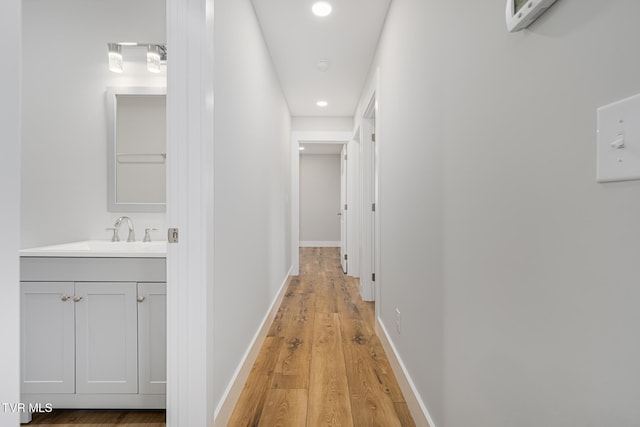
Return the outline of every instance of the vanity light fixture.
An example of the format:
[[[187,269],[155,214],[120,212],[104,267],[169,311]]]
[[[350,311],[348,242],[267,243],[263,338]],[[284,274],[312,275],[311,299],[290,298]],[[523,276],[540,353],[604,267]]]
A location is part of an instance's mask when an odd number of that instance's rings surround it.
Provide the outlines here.
[[[108,43],[108,53],[109,67],[110,71],[118,73],[123,73],[123,61],[121,45],[116,43]]]
[[[324,107],[328,106],[328,102],[323,100],[320,100],[316,102],[316,105],[319,107]]]
[[[332,9],[332,8],[331,4],[325,1],[319,1],[315,3],[314,3],[312,7],[312,11],[315,15],[319,17],[323,17],[327,16],[331,13]]]
[[[112,72],[121,73],[123,72],[123,47],[127,49],[140,48],[146,48],[146,59],[148,71],[155,73],[161,73],[161,64],[166,64],[167,56],[167,52],[166,45],[162,44],[131,42],[122,42],[118,43],[108,43],[109,68]]]

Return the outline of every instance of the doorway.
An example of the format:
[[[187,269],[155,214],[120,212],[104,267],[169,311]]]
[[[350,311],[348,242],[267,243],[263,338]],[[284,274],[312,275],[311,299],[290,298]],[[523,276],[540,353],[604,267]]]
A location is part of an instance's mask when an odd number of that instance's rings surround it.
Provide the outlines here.
[[[292,186],[292,199],[291,203],[292,215],[292,275],[299,275],[299,250],[301,246],[301,231],[300,202],[300,147],[319,147],[338,144],[342,145],[347,144],[351,137],[351,132],[328,132],[292,132],[291,156],[292,174],[291,184]],[[340,217],[337,214],[334,218]]]
[[[212,362],[206,358],[212,347],[209,329],[213,294],[207,291],[210,278],[208,265],[211,259],[212,200],[201,195],[210,193],[203,190],[212,188],[209,159],[212,155],[211,144],[213,137],[213,0],[198,0],[187,2],[167,0],[167,44],[171,46],[168,83],[169,93],[167,120],[167,156],[170,160],[167,171],[167,225],[180,229],[181,245],[169,245],[167,253],[168,276],[167,305],[167,425],[211,425],[214,413],[208,398],[208,385],[212,383]],[[21,40],[22,24],[20,17],[21,0],[10,0],[0,7],[15,19],[15,24],[5,27],[11,44]],[[11,255],[7,270],[9,278],[17,281],[18,259],[15,254],[21,247],[18,231],[7,238],[6,254]],[[16,127],[8,128],[9,142],[16,141],[7,150],[7,160],[20,164],[20,157],[19,146],[20,131]],[[1,388],[3,395],[13,397],[4,401],[19,402],[19,380],[15,379]],[[10,315],[8,324],[19,324],[19,299],[17,293],[6,301],[16,308],[4,311]],[[7,116],[17,116],[21,113],[19,100],[15,97],[6,102]],[[8,168],[7,174],[16,184],[16,193],[20,183],[19,168]],[[15,53],[13,65],[22,63],[19,46],[9,52]],[[14,72],[8,73],[9,80],[19,87],[20,79]],[[19,203],[15,203],[15,210],[8,210],[8,217],[19,217]],[[19,363],[10,363],[8,370],[15,371]],[[12,339],[7,345],[18,348],[18,344]],[[5,221],[14,224],[20,221]]]

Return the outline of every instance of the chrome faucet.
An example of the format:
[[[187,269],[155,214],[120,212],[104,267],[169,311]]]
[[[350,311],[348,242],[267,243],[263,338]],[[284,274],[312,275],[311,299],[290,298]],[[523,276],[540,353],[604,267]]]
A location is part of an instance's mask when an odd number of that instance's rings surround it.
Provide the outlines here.
[[[126,216],[122,216],[117,219],[114,225],[114,232],[112,240],[115,242],[120,241],[119,233],[119,229],[122,223],[126,221],[128,225],[128,233],[127,242],[135,242],[135,236],[133,224],[132,220]]]

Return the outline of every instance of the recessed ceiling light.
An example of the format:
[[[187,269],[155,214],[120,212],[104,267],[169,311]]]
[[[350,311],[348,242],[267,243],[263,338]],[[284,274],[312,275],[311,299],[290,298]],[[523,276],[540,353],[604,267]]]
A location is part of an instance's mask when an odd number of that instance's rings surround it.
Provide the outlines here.
[[[301,151],[305,150],[305,147],[301,146],[299,148],[300,152]]]
[[[325,1],[320,1],[316,3],[312,6],[312,10],[315,15],[320,17],[324,17],[330,14],[332,10],[332,8],[331,4]]]
[[[320,107],[324,107],[328,106],[328,102],[323,100],[321,100],[316,102],[316,105]]]

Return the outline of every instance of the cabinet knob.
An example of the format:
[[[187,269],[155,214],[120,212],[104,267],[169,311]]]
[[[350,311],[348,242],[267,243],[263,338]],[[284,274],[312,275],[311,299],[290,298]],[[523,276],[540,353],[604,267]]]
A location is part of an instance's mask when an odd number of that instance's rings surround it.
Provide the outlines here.
[[[137,299],[138,302],[141,303],[145,300],[145,297],[143,296],[138,296]]]
[[[78,301],[82,300],[83,297],[81,296],[74,296],[73,299],[74,302],[80,302]]]
[[[69,300],[70,298],[70,296],[66,295],[64,295],[61,297],[61,301],[65,302]]]

